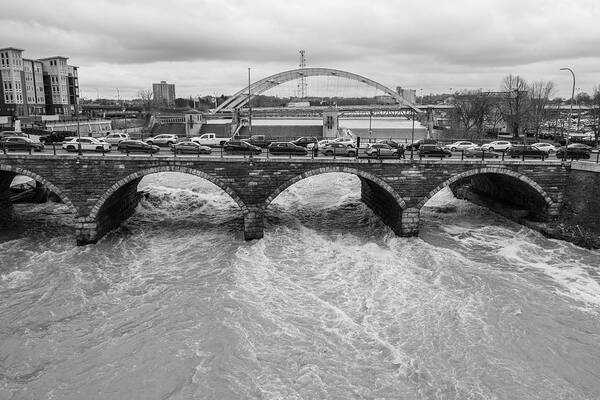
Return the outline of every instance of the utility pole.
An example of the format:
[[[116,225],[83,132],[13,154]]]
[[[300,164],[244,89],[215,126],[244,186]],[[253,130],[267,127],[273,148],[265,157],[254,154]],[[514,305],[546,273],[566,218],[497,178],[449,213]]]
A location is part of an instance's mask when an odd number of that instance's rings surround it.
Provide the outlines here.
[[[305,78],[303,73],[301,73],[300,83],[298,85],[298,90],[299,98],[302,99],[305,97],[306,91],[306,85]],[[299,67],[302,69],[306,68],[305,50],[301,50],[299,51],[300,55],[300,62]]]

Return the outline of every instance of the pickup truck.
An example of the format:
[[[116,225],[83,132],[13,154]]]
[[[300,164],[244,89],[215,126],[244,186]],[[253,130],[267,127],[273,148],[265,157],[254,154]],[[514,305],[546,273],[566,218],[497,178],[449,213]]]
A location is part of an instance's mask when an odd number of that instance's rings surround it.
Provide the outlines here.
[[[263,148],[267,148],[274,140],[268,138],[264,135],[253,135],[249,138],[243,140],[255,146],[257,146]]]
[[[214,133],[205,133],[198,137],[193,137],[189,140],[198,143],[202,145],[215,147],[218,146],[223,146],[225,142],[229,141],[231,138],[216,137],[218,136]]]

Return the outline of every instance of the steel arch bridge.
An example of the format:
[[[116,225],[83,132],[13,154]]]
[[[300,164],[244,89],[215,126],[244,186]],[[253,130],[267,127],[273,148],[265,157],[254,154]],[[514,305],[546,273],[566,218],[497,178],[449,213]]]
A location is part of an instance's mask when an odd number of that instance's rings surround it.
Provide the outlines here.
[[[215,113],[222,111],[229,111],[239,108],[248,102],[249,88],[251,95],[257,95],[283,83],[304,77],[315,76],[329,76],[349,79],[360,82],[384,92],[394,98],[400,104],[417,112],[421,111],[412,103],[408,101],[393,90],[381,84],[363,76],[349,72],[334,69],[324,68],[303,68],[278,73],[265,78],[251,84],[250,88],[246,87],[236,93],[215,109]]]

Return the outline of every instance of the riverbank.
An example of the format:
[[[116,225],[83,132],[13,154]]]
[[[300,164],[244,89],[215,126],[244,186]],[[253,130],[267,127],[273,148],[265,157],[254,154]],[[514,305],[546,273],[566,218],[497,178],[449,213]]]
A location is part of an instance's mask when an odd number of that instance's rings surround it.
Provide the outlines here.
[[[525,226],[538,231],[548,238],[567,241],[581,247],[589,249],[600,249],[600,235],[590,229],[578,224],[570,224],[562,221],[540,222],[531,221],[524,219],[519,222]]]
[[[566,241],[586,249],[600,249],[600,234],[586,226],[575,222],[571,219],[564,218],[564,214],[560,219],[552,221],[534,221],[528,218],[529,212],[528,210],[516,208],[478,193],[475,193],[467,187],[460,187],[455,189],[454,194],[458,198],[472,202],[474,204],[485,207],[498,214],[527,227],[539,232],[548,238]]]

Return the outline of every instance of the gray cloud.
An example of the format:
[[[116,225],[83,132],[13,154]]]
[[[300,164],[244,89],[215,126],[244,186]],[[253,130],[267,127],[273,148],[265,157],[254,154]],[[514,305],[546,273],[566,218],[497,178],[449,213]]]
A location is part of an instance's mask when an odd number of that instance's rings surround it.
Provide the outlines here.
[[[558,1],[552,0],[468,0],[432,3],[420,1],[311,1],[291,2],[275,1],[209,0],[135,1],[131,0],[55,1],[32,0],[4,5],[0,20],[1,45],[25,48],[27,57],[40,57],[58,54],[70,57],[72,63],[80,66],[82,93],[92,95],[97,91],[110,93],[116,86],[129,95],[157,80],[166,79],[177,83],[179,95],[235,91],[245,84],[246,67],[251,66],[257,78],[298,66],[298,49],[306,48],[309,65],[343,69],[365,75],[390,86],[399,85],[433,91],[443,91],[451,87],[496,88],[506,73],[518,73],[532,80],[555,80],[564,96],[568,91],[569,78],[557,70],[561,65],[575,68],[582,90],[590,91],[598,78],[599,56],[595,50],[600,39],[600,7],[595,0]]]

